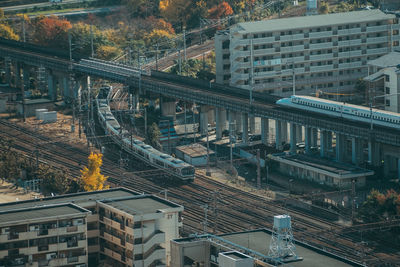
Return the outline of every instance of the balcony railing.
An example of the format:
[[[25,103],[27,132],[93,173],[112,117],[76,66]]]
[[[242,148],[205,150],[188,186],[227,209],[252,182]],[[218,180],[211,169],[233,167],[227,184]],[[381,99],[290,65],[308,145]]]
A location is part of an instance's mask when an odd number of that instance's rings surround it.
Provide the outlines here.
[[[135,254],[139,254],[146,253],[149,249],[158,244],[165,243],[165,233],[163,232],[157,232],[159,233],[155,233],[142,244],[138,244],[133,247]]]
[[[382,36],[384,37],[375,37],[367,38],[367,42],[368,44],[379,43],[383,43],[388,41],[388,37],[386,36]]]
[[[321,32],[313,32],[309,33],[309,38],[317,38],[328,37],[332,36],[332,31],[325,31]]]
[[[382,25],[380,26],[373,26],[367,27],[366,32],[372,32],[385,31],[389,29],[388,26],[389,25]]]
[[[320,49],[329,48],[333,47],[332,42],[326,42],[324,43],[319,43],[311,44],[309,45],[310,49]]]

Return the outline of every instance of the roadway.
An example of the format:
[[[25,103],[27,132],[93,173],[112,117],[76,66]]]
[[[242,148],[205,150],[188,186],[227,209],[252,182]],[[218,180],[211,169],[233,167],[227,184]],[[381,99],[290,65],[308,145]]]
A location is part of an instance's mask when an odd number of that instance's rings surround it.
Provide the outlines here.
[[[98,0],[64,0],[60,3],[52,3],[49,1],[44,2],[40,3],[29,4],[13,6],[3,7],[1,7],[5,13],[8,12],[23,10],[35,8],[35,7],[38,8],[46,7],[58,5],[63,5],[76,3],[80,3],[96,1]]]

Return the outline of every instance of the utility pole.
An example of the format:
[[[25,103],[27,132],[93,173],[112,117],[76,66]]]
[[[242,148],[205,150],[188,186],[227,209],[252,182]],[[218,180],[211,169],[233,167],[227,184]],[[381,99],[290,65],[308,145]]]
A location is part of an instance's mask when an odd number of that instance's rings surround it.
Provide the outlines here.
[[[352,198],[352,221],[354,220],[355,214],[355,198],[356,190],[355,192],[356,188],[355,187],[356,183],[356,179],[352,179],[352,192],[351,190]]]
[[[203,42],[202,41],[202,20],[203,19],[199,18],[200,26],[199,24],[200,32],[200,46]]]
[[[179,59],[178,57],[179,69],[179,75],[181,75],[182,71],[182,64],[181,53],[180,49],[178,49]]]
[[[145,123],[145,135],[147,135],[147,107],[144,107],[144,111],[145,119],[144,117]]]
[[[250,89],[250,105],[252,104],[253,100],[253,95],[254,77],[254,65],[253,48],[253,39],[250,39],[250,57],[251,71],[249,79]]]
[[[193,103],[192,111],[193,115],[193,143],[196,143],[196,136],[195,121],[195,103]]]
[[[230,139],[230,164],[232,169],[233,167],[233,136],[232,132],[234,131],[233,127],[234,129],[235,124],[234,122],[230,122],[229,141]]]
[[[207,146],[207,165],[206,174],[207,176],[211,176],[210,165],[209,150],[209,140],[208,125],[207,128],[206,138]]]
[[[183,39],[184,55],[184,60],[186,63],[187,59],[186,46],[186,32],[187,31],[183,30]]]
[[[257,149],[257,188],[260,189],[261,187],[261,178],[260,163],[260,149]]]
[[[22,23],[23,37],[23,42],[26,42],[26,36],[25,23],[25,19],[23,15],[22,18]]]
[[[292,63],[292,67],[293,75],[292,79],[293,85],[293,95],[296,95],[296,91],[295,76],[295,68],[294,63]]]
[[[93,35],[93,26],[91,23],[90,27],[90,31],[91,43],[91,56],[93,59],[94,55],[94,49],[93,38],[94,40]]]
[[[217,208],[219,193],[216,189],[213,193],[213,213],[214,217],[213,232],[215,234],[217,234],[218,226],[218,206]]]
[[[187,135],[187,124],[186,109],[186,100],[184,103],[184,119],[185,127],[184,125],[185,133],[185,141],[186,143]]]
[[[156,50],[156,69],[158,72],[158,56],[159,48],[159,44],[157,41]]]

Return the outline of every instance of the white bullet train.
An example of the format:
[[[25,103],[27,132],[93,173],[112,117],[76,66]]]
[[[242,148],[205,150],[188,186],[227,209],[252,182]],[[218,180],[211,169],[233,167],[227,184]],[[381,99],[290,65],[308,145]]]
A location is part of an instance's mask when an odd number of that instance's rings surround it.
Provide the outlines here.
[[[191,182],[194,180],[195,170],[193,166],[181,160],[159,151],[137,139],[133,138],[131,140],[129,133],[125,130],[123,130],[118,122],[113,115],[110,109],[108,99],[108,95],[104,94],[105,89],[101,92],[96,100],[98,111],[98,116],[100,123],[105,131],[105,133],[111,137],[113,141],[126,151],[129,153],[153,166],[166,172],[182,181]]]
[[[370,108],[361,106],[338,102],[309,96],[298,96],[296,95],[289,98],[284,98],[277,101],[276,104],[293,109],[297,109],[320,114],[324,114],[329,116],[343,118],[359,122],[371,123],[371,112]],[[392,112],[376,109],[372,109],[372,124],[400,130],[400,114]]]

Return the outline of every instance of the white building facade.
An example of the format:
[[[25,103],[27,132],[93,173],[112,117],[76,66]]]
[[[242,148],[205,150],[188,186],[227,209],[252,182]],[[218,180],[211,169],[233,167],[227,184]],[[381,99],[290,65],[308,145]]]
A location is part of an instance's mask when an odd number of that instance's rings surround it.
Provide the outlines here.
[[[227,85],[285,96],[291,95],[293,91],[293,79],[294,77],[296,93],[306,95],[314,94],[318,89],[324,92],[340,93],[352,91],[358,79],[367,76],[367,62],[393,51],[399,47],[400,29],[399,19],[393,14],[386,14],[378,10],[365,10],[352,12],[299,17],[252,22],[240,23],[231,27],[228,31],[217,33],[215,40],[216,58],[216,82]]]

